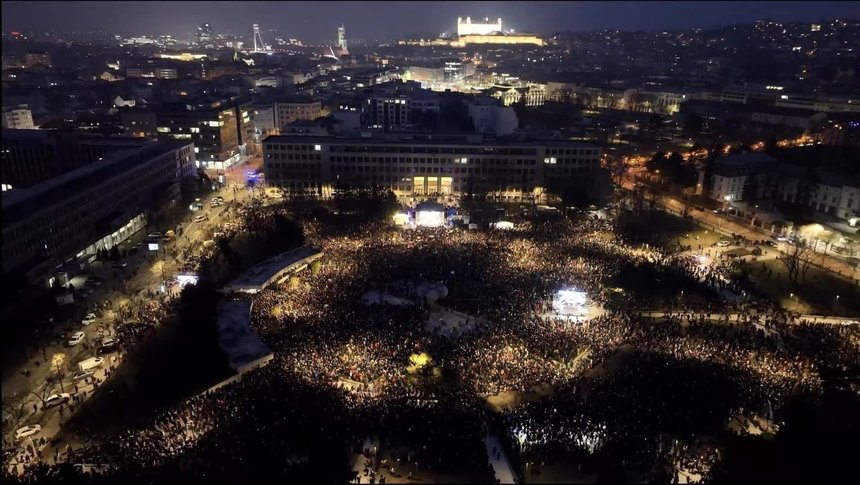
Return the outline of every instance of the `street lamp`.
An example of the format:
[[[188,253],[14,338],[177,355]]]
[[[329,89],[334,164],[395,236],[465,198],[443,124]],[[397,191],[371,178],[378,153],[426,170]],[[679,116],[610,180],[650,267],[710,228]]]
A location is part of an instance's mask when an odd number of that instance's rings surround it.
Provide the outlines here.
[[[60,385],[62,393],[64,392],[64,388],[62,380],[62,375],[61,366],[65,363],[66,357],[65,353],[59,352],[61,353],[55,353],[52,357],[52,364],[56,367],[59,378]]]

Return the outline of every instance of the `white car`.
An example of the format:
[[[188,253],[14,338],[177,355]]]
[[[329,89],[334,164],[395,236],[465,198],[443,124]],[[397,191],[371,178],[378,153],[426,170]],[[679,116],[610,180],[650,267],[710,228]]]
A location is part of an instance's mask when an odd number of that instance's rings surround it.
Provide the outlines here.
[[[206,217],[202,215],[199,215],[194,218],[194,222],[202,222],[206,220]]]
[[[32,436],[40,432],[42,428],[37,424],[35,425],[28,425],[18,429],[15,434],[16,440],[20,440],[27,437]]]
[[[70,346],[75,346],[81,342],[85,337],[85,336],[84,332],[79,331],[79,332],[74,333],[68,342],[69,347]]]
[[[99,367],[103,364],[105,359],[101,357],[91,357],[78,363],[78,367],[80,371],[87,371]]]
[[[82,325],[86,326],[96,321],[96,315],[93,313],[89,313],[84,317],[82,321]]]
[[[89,371],[80,371],[76,373],[75,373],[73,377],[73,381],[77,381],[84,380],[94,375],[94,373]]]
[[[117,340],[113,338],[105,338],[102,342],[102,344],[99,350],[101,354],[102,353],[112,352],[115,348],[117,344]]]
[[[727,240],[721,240],[716,244],[718,248],[719,247],[728,247],[730,244],[731,243]]]
[[[44,407],[47,408],[56,406],[64,403],[71,399],[69,393],[61,393],[59,394],[55,394],[48,397],[45,401]]]

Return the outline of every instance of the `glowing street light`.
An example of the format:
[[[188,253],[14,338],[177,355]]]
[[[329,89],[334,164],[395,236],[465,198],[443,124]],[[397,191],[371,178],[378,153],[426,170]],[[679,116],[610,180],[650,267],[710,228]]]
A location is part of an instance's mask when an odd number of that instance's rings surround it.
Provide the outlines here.
[[[58,374],[60,378],[60,383],[61,391],[64,392],[64,387],[63,387],[61,366],[65,365],[66,358],[66,354],[61,352],[53,354],[51,361],[52,365],[56,367]]]

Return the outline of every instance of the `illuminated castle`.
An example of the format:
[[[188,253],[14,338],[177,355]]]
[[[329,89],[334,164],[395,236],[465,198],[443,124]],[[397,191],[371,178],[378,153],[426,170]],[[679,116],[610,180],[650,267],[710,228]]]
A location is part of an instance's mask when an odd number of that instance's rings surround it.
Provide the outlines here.
[[[465,20],[458,16],[457,23],[457,32],[458,36],[473,35],[489,35],[489,34],[502,32],[502,19],[498,17],[497,22],[493,23],[487,18],[482,22],[472,22],[472,19],[467,16]]]
[[[493,45],[504,44],[529,44],[541,46],[544,45],[543,40],[534,34],[515,33],[504,33],[502,29],[502,19],[498,18],[496,22],[491,22],[485,18],[484,21],[474,22],[469,16],[464,19],[458,16],[457,23],[457,31],[458,37],[456,40],[450,41],[449,45],[453,47],[463,47],[472,44],[489,44]]]

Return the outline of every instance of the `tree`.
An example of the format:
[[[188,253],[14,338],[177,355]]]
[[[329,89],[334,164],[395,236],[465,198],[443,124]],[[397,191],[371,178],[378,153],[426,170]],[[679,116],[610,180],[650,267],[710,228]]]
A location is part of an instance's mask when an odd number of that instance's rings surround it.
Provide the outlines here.
[[[29,393],[39,399],[43,406],[45,405],[47,398],[51,396],[54,392],[54,383],[50,381],[46,381],[40,386],[34,390]]]
[[[650,172],[655,172],[664,169],[666,162],[666,153],[662,151],[658,151],[653,155],[651,159],[647,161],[645,165],[647,170]]]
[[[703,125],[703,119],[695,114],[690,114],[687,119],[684,125],[684,130],[689,133],[698,133],[702,131]]]
[[[262,208],[259,204],[252,204],[246,211],[243,216],[243,223],[247,232],[253,236],[258,234],[264,230],[265,226],[265,219]]]
[[[789,279],[796,284],[798,276],[803,272],[805,278],[805,273],[811,261],[812,249],[809,244],[805,239],[798,239],[794,245],[786,252],[780,254],[777,260],[781,261],[787,270]]]

